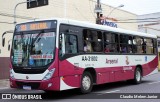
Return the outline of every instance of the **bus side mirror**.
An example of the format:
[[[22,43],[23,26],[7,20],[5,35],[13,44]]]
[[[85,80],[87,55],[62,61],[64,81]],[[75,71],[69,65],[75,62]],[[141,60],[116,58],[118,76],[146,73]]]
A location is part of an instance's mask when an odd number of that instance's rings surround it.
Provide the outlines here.
[[[62,35],[61,33],[59,39],[60,44],[61,46],[62,39]]]
[[[59,43],[60,47],[59,45],[60,51],[61,58],[65,53],[65,37],[64,33],[61,33],[59,39],[59,41],[60,45]]]
[[[8,46],[8,51],[10,51],[10,43]]]
[[[2,45],[4,48],[5,44],[5,38],[3,38],[2,41]]]

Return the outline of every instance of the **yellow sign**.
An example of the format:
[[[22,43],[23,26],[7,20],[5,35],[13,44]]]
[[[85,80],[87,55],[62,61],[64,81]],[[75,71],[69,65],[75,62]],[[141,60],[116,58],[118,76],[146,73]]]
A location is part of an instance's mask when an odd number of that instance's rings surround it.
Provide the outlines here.
[[[38,23],[31,23],[23,24],[19,26],[18,31],[25,31],[36,30],[45,29],[49,29],[51,26],[52,25],[48,23],[50,22],[40,22]]]
[[[37,23],[33,24],[30,24],[30,30],[36,30],[43,29],[47,29],[48,28],[47,23]]]

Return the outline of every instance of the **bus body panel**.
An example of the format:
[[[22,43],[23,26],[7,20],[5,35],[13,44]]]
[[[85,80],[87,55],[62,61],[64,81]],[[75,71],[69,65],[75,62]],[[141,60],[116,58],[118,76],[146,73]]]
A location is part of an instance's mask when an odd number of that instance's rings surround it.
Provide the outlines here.
[[[26,74],[12,73],[15,75],[16,79],[14,79],[10,78],[10,86],[13,88],[23,88],[23,86],[27,85],[40,90],[53,90],[57,91],[70,89],[79,88],[81,87],[81,79],[84,72],[87,68],[93,68],[96,72],[96,84],[100,84],[119,81],[133,79],[134,77],[134,72],[137,66],[141,66],[142,68],[143,76],[146,76],[152,74],[158,70],[157,68],[158,64],[158,56],[154,54],[147,55],[141,54],[133,54],[111,53],[87,53],[82,53],[83,45],[81,39],[82,41],[83,35],[83,29],[88,29],[102,31],[109,31],[118,33],[122,34],[122,33],[130,35],[141,36],[139,35],[146,37],[155,39],[157,37],[156,36],[148,34],[135,32],[121,29],[114,28],[98,25],[86,23],[82,23],[77,21],[72,20],[56,19],[57,21],[56,43],[56,46],[55,59],[51,65],[47,68],[45,72],[40,75],[41,77],[35,74],[34,75],[30,74]],[[61,58],[59,55],[60,50],[59,47],[59,35],[62,33],[66,33],[67,30],[72,30],[77,32],[72,34],[78,36],[78,48],[81,52],[77,54],[69,54],[65,56],[67,57]],[[55,71],[51,79],[49,79],[45,81],[42,79],[46,74],[49,70],[53,69],[55,67]],[[31,79],[26,79],[26,76],[31,77]],[[10,67],[12,70],[12,65]]]
[[[123,63],[126,63],[126,59],[125,61],[126,56],[123,56],[123,57],[120,55],[117,56],[119,62],[116,62],[116,64],[113,63],[112,65],[111,63],[109,64],[103,65],[103,62],[107,61],[105,60],[101,60],[103,59],[103,55],[100,55],[97,57],[102,59],[96,62],[92,62],[88,61],[85,62],[81,61],[82,57],[86,55],[79,55],[81,56],[77,56],[74,58],[72,58],[72,57],[68,59],[67,58],[68,62],[66,60],[65,64],[61,64],[63,65],[61,66],[65,65],[63,66],[65,67],[60,67],[62,68],[61,72],[63,72],[62,74],[64,77],[64,82],[68,85],[74,87],[79,87],[78,84],[81,81],[79,80],[79,76],[78,74],[83,74],[83,72],[87,67],[92,67],[96,70],[97,78],[97,84],[101,84],[110,82],[114,82],[119,81],[133,79],[134,77],[134,72],[137,65],[141,65],[142,67],[143,76],[145,76],[149,74],[154,71],[157,67],[158,66],[156,62],[158,61],[158,57],[154,56],[156,55],[151,56],[150,55],[146,61],[145,60],[145,56],[141,55],[142,56],[136,55],[127,55],[131,65],[127,65]],[[80,73],[77,73],[76,72],[74,68],[74,63],[79,63],[77,68],[80,68],[76,70],[81,70]],[[116,55],[106,55],[106,58],[115,59],[111,57],[113,57]],[[70,78],[65,80],[65,76],[67,79],[68,75],[71,75]],[[75,78],[76,76],[78,80],[75,80]],[[135,62],[132,61],[136,60],[135,61]],[[102,63],[101,64],[101,65],[98,64]],[[95,56],[94,54],[93,56]],[[74,74],[75,72],[76,74]],[[77,84],[75,84],[76,82]],[[89,65],[90,63],[90,66]],[[124,65],[126,66],[123,66]],[[98,66],[100,67],[97,67]],[[68,74],[69,73],[71,74]]]

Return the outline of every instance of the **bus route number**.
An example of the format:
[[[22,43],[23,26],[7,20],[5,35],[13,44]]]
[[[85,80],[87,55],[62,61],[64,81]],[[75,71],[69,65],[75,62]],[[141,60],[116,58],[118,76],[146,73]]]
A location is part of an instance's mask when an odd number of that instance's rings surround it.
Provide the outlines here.
[[[82,61],[98,61],[98,57],[96,56],[82,56]]]

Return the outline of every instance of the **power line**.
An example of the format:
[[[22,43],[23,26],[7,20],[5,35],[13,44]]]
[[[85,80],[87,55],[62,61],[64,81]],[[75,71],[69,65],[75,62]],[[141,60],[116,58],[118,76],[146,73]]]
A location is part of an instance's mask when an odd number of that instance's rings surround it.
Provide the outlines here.
[[[9,24],[13,24],[15,23],[5,22],[0,21],[0,23]]]
[[[90,11],[95,19],[96,19],[96,15],[95,17],[94,12],[91,12],[94,10],[91,9],[91,5],[89,0]]]
[[[124,22],[120,22],[122,21],[118,22],[120,21],[114,23],[142,23],[149,22],[153,22],[157,23],[159,21],[143,21],[135,22],[137,21],[133,22],[135,21],[131,22],[126,22],[128,21]]]
[[[75,4],[72,5],[76,7],[74,7],[84,19],[89,21],[79,10],[76,6]]]
[[[36,19],[38,18],[29,17],[17,15],[16,18],[18,18],[30,20]],[[15,16],[13,14],[9,14],[0,12],[1,17],[2,16],[13,17]]]
[[[160,31],[160,29],[150,28],[152,27],[144,27],[146,26],[142,27],[142,28],[146,28],[158,31]]]
[[[124,21],[137,20],[149,20],[156,19],[160,19],[160,17],[155,17],[157,18],[149,18],[137,19],[130,19],[118,20],[119,21]]]

